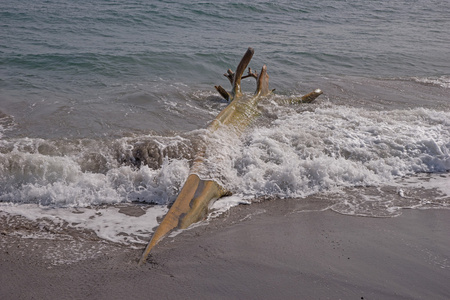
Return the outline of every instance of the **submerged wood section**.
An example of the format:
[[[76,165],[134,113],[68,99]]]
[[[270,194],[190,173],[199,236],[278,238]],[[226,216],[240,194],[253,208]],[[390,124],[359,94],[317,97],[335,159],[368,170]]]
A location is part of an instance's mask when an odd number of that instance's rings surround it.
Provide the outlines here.
[[[214,119],[208,127],[208,131],[212,133],[219,130],[233,130],[239,134],[259,115],[257,108],[257,104],[260,99],[272,93],[274,91],[269,89],[269,78],[266,65],[263,66],[259,74],[248,68],[248,74],[244,76],[244,72],[247,68],[254,53],[253,47],[248,49],[241,60],[235,72],[229,69],[224,75],[230,81],[232,88],[230,92],[226,91],[222,86],[215,86],[216,89],[223,98],[230,102],[228,106]],[[186,229],[192,224],[202,220],[206,218],[208,211],[208,207],[212,202],[223,196],[231,194],[218,183],[213,180],[205,180],[200,178],[196,173],[203,166],[204,151],[199,151],[193,163],[190,174],[174,203],[153,235],[140,260],[139,264],[144,264],[152,248],[162,239],[173,230],[180,229]],[[252,77],[256,79],[257,88],[253,96],[243,96],[241,89],[241,79]],[[323,93],[319,90],[317,90],[302,97],[289,100],[289,103],[310,103]]]

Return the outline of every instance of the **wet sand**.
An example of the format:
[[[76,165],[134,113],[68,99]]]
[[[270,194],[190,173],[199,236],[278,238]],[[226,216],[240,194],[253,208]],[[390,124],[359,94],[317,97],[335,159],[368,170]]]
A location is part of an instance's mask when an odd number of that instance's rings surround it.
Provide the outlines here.
[[[393,218],[375,218],[344,216],[331,211],[295,212],[295,200],[276,200],[232,208],[227,214],[213,220],[206,226],[199,226],[162,241],[152,253],[146,265],[138,267],[137,262],[143,249],[133,249],[104,242],[87,233],[71,234],[72,238],[64,239],[61,233],[54,240],[17,238],[3,223],[0,246],[0,299],[450,299],[450,210],[404,210],[401,216]]]

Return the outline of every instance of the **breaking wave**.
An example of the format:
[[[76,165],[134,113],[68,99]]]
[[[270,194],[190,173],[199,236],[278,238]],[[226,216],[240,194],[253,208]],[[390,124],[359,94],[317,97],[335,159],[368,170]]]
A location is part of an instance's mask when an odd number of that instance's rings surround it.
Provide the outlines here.
[[[310,194],[339,187],[360,186],[372,186],[390,183],[396,178],[421,172],[438,173],[450,170],[450,113],[419,108],[410,110],[376,111],[332,105],[328,105],[300,113],[290,112],[276,113],[283,116],[273,122],[268,126],[255,128],[244,139],[240,154],[233,160],[233,165],[235,177],[228,181],[232,190],[239,190],[242,194],[261,195],[276,195],[280,197],[303,197]]]
[[[214,141],[206,138],[205,130],[191,131],[182,136],[142,136],[109,140],[80,139],[76,140],[13,139],[0,141],[0,173],[2,184],[0,191],[0,201],[16,203],[37,203],[41,205],[61,207],[84,207],[92,205],[139,201],[147,203],[170,204],[175,198],[189,172],[190,164],[203,143],[209,144],[215,152],[205,159],[207,176],[218,181],[234,193],[249,197],[268,196],[285,197],[304,197],[315,193],[344,187],[375,186],[391,183],[395,178],[422,172],[436,173],[450,171],[450,113],[420,108],[407,110],[373,111],[325,103],[308,107],[303,111],[272,103],[260,122],[247,131],[242,138],[231,135],[216,137]]]

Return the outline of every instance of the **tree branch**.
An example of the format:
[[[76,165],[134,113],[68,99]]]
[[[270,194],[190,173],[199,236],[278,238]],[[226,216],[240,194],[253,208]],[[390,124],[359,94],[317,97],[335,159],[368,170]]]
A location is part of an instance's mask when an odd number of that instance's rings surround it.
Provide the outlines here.
[[[235,73],[232,91],[233,98],[239,97],[242,95],[241,88],[241,79],[245,69],[246,69],[254,53],[254,49],[250,47],[248,49],[242,58],[237,68]]]
[[[224,88],[219,85],[220,86],[215,86],[216,89],[225,100],[230,101],[231,97],[231,96]]]
[[[263,65],[260,74],[257,78],[257,88],[255,94],[255,95],[260,96],[264,96],[268,95],[271,91],[269,91],[269,77],[267,73],[267,69],[266,65]]]
[[[258,76],[257,72],[252,72],[252,70],[249,66],[248,70],[248,74],[244,76],[242,76],[242,79],[250,77],[254,77],[256,80],[258,77]]]
[[[231,85],[233,86],[235,73],[230,69],[228,69],[227,72],[228,73],[222,74],[229,79]]]
[[[320,89],[317,89],[301,97],[293,98],[288,100],[289,104],[312,103],[310,102],[312,102],[323,93]]]

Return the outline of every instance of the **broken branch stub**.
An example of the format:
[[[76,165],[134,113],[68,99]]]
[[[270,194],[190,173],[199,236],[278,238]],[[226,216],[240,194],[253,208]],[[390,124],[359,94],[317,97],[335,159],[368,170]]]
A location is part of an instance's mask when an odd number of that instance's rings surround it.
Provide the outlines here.
[[[301,96],[302,103],[309,103],[313,102],[316,98],[322,94],[324,93],[319,89],[316,89],[316,90],[307,94],[302,97]]]
[[[312,102],[318,97],[324,93],[319,89],[317,89],[301,97],[297,98],[293,98],[288,101],[290,105],[291,104],[310,103]]]
[[[228,101],[230,101],[232,96],[221,86],[219,85],[220,86],[215,86],[216,89],[222,97]]]
[[[235,73],[230,69],[228,69],[227,72],[228,73],[222,74],[229,79],[231,85],[233,85],[234,81],[234,77]]]
[[[267,69],[266,65],[263,65],[260,74],[257,79],[257,88],[255,94],[257,96],[265,96],[269,94],[270,93],[269,88],[269,77],[267,73]]]

